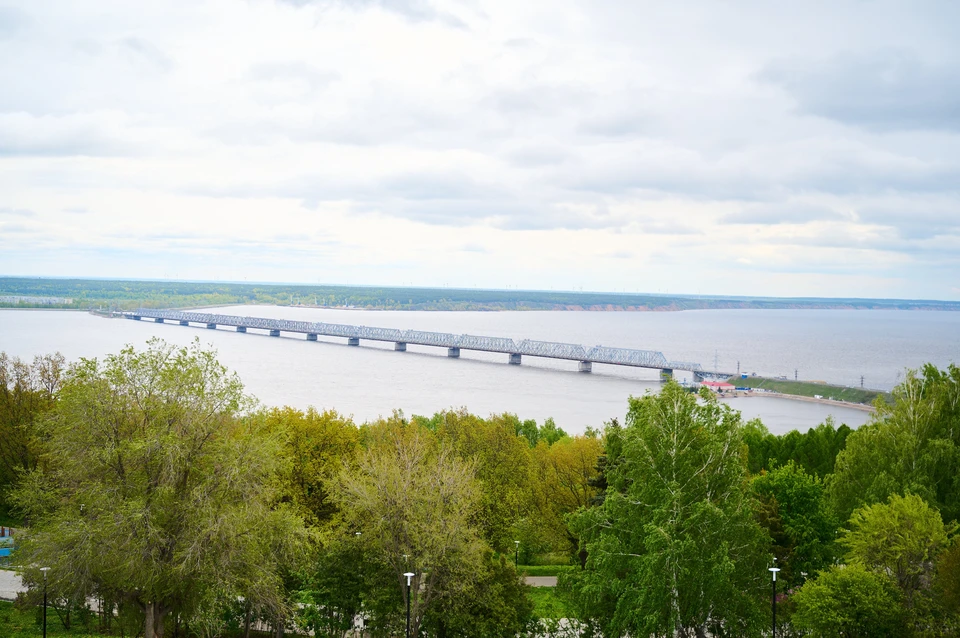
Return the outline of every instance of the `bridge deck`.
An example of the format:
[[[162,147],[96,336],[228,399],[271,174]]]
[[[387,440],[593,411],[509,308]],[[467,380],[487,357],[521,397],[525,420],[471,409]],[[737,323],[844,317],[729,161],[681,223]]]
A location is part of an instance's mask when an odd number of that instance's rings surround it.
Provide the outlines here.
[[[509,338],[395,329],[332,323],[311,322],[165,310],[140,309],[123,315],[130,319],[148,318],[201,324],[304,334],[420,345],[578,361],[665,370],[679,370],[708,374],[698,363],[667,360],[663,353],[657,351],[598,346],[587,348],[581,345],[524,339],[519,342]]]

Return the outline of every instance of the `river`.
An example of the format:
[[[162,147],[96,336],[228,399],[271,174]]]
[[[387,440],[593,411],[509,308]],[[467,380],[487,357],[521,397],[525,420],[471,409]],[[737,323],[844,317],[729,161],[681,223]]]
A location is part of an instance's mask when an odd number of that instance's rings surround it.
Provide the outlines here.
[[[596,365],[592,374],[578,373],[576,362],[524,358],[521,366],[506,365],[506,356],[463,351],[460,359],[447,359],[444,349],[412,346],[405,352],[393,352],[393,344],[364,343],[352,348],[333,338],[307,343],[302,335],[273,338],[258,334],[101,318],[83,312],[4,310],[0,312],[0,350],[24,359],[59,350],[69,359],[100,356],[117,351],[126,344],[141,346],[153,335],[183,345],[196,338],[217,348],[221,361],[239,374],[247,389],[264,404],[337,409],[363,422],[399,409],[408,414],[430,414],[446,408],[462,407],[481,415],[505,411],[540,421],[550,416],[568,432],[577,433],[615,417],[624,419],[628,397],[658,390],[657,371]],[[716,310],[669,312],[440,312],[372,311],[239,305],[210,311],[231,314],[499,336],[659,350],[669,359],[700,362],[705,368],[770,374],[858,386],[863,374],[865,387],[889,390],[901,379],[905,370],[930,362],[942,367],[960,360],[960,313],[923,311],[813,310]],[[830,415],[853,428],[865,423],[871,414],[850,408],[764,397],[733,399],[729,403],[749,418],[760,417],[773,433],[813,427]]]

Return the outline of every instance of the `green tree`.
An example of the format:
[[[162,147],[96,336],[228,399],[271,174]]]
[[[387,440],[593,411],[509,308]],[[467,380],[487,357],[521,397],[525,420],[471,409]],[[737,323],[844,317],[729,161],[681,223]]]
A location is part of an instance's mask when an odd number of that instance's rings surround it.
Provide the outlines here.
[[[574,437],[565,437],[550,445],[542,441],[531,451],[532,455],[530,489],[536,513],[536,527],[541,530],[553,550],[573,555],[578,549],[579,539],[573,535],[566,522],[567,516],[580,509],[591,505],[598,489],[591,483],[597,476],[596,463],[602,452],[602,442],[595,436],[582,435]]]
[[[839,518],[844,521],[858,506],[883,502],[892,494],[915,493],[938,508],[945,520],[956,520],[960,515],[960,367],[953,365],[943,372],[932,365],[927,365],[918,373],[911,372],[893,392],[894,404],[888,405],[878,400],[874,421],[859,428],[848,437],[845,450],[837,457],[836,471],[827,481],[829,495]]]
[[[805,432],[793,431],[781,436],[771,434],[758,418],[750,421],[744,427],[744,439],[748,449],[748,467],[751,474],[758,474],[764,470],[770,470],[784,465],[792,461],[808,473],[823,478],[834,471],[836,457],[845,447],[847,438],[852,431],[847,425],[834,426],[833,418],[829,417],[826,421]]]
[[[937,561],[933,587],[935,593],[937,605],[948,615],[952,618],[955,629],[960,619],[960,539],[955,538],[948,549],[942,552]]]
[[[497,551],[513,551],[514,527],[530,506],[530,478],[531,452],[526,441],[517,435],[510,415],[495,415],[485,420],[470,414],[463,409],[457,411],[445,411],[435,416],[439,424],[436,434],[440,443],[458,455],[465,463],[473,464],[476,478],[479,482],[480,513],[477,517],[485,540]]]
[[[552,417],[548,417],[544,422],[544,424],[539,428],[538,441],[546,441],[548,445],[551,445],[567,436],[568,436],[564,430],[558,427]]]
[[[530,587],[522,583],[512,564],[502,554],[498,560],[491,560],[489,551],[482,564],[477,578],[463,593],[441,608],[436,606],[425,615],[424,626],[429,635],[439,638],[470,638],[477,636],[492,638],[513,638],[524,635],[532,620],[533,604],[525,593]]]
[[[304,605],[301,616],[304,625],[317,636],[344,638],[353,631],[356,617],[362,613],[365,592],[374,588],[371,580],[382,575],[378,565],[370,563],[363,548],[363,538],[358,535],[348,535],[327,544],[318,555],[318,559],[310,571],[305,588],[301,593],[301,601]]]
[[[903,613],[900,594],[891,580],[857,565],[833,567],[805,583],[792,597],[796,609],[791,619],[792,624],[815,638],[832,638],[838,636],[854,638],[878,638],[903,636],[905,629],[902,620]]]
[[[145,638],[163,637],[168,614],[189,621],[241,595],[273,610],[283,606],[279,569],[297,557],[303,523],[286,508],[274,508],[279,441],[259,428],[256,421],[240,418],[249,405],[238,379],[217,362],[214,352],[200,349],[199,342],[181,349],[153,339],[142,352],[129,347],[103,361],[83,359],[68,370],[56,408],[42,426],[46,464],[27,476],[12,496],[29,523],[29,533],[22,535],[16,556],[28,582],[39,583],[38,565],[50,566],[49,580],[64,597],[82,601],[90,595],[136,605],[143,612]]]
[[[425,428],[409,424],[398,413],[393,419],[368,426],[365,432],[367,448],[361,455],[356,468],[344,470],[336,498],[351,527],[361,532],[364,546],[392,579],[385,586],[387,595],[371,593],[379,598],[371,610],[380,629],[389,631],[398,629],[407,595],[405,572],[413,573],[410,604],[412,635],[418,635],[426,613],[432,609],[449,605],[469,590],[483,570],[484,544],[474,520],[479,511],[480,491],[472,463],[463,461],[449,449],[438,446],[435,436]]]
[[[892,494],[887,503],[868,506],[855,510],[849,522],[849,530],[842,535],[840,542],[847,550],[847,560],[874,572],[890,576],[902,592],[908,609],[915,606],[917,593],[928,590],[937,556],[948,544],[949,534],[956,530],[956,525],[945,526],[939,513],[918,496],[909,494],[903,497]]]
[[[338,524],[338,510],[332,495],[343,465],[353,463],[360,450],[360,432],[351,419],[330,410],[320,412],[311,407],[305,412],[291,407],[271,408],[261,415],[265,419],[266,427],[284,441],[281,451],[284,462],[280,471],[282,501],[291,503],[298,513],[312,526],[326,536],[330,528]]]
[[[36,357],[31,365],[0,351],[0,519],[8,517],[7,491],[17,483],[21,474],[34,469],[38,461],[37,422],[54,406],[62,375],[65,359],[59,354]]]
[[[834,543],[838,527],[826,501],[822,482],[816,476],[812,476],[790,460],[786,465],[756,476],[751,482],[753,491],[758,501],[758,518],[774,540],[773,551],[782,570],[781,580],[789,584],[801,584],[805,573],[811,575],[829,565],[834,557]]]
[[[631,400],[618,463],[608,471],[608,489],[602,506],[582,511],[570,521],[588,551],[587,568],[573,586],[580,598],[597,603],[593,614],[608,635],[698,636],[708,632],[715,636],[756,636],[764,618],[759,595],[765,591],[768,538],[754,519],[745,476],[739,415],[707,395],[698,398],[671,381],[657,394]]]

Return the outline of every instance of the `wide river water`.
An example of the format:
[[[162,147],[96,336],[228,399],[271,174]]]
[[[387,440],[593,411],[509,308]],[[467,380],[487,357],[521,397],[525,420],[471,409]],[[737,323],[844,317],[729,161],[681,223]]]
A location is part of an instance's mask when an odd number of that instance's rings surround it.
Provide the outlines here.
[[[593,374],[577,373],[577,362],[524,358],[521,366],[506,365],[506,355],[462,351],[461,359],[447,359],[445,349],[409,346],[407,352],[394,352],[392,343],[362,342],[361,347],[349,347],[336,338],[307,343],[302,335],[273,338],[259,334],[96,317],[85,312],[4,310],[0,312],[0,350],[25,359],[59,350],[69,359],[113,354],[126,344],[141,346],[154,335],[181,345],[197,339],[218,349],[220,360],[239,374],[249,392],[265,404],[337,409],[361,422],[400,409],[407,414],[430,414],[443,409],[463,406],[480,415],[509,411],[525,419],[553,417],[559,426],[573,434],[625,415],[628,397],[658,389],[657,371],[594,364]],[[213,310],[220,313],[531,339],[659,350],[670,360],[697,361],[707,369],[737,370],[772,376],[781,375],[858,386],[863,375],[865,387],[889,390],[902,378],[905,370],[931,362],[941,367],[960,362],[960,312],[832,310],[736,310],[660,312],[397,312],[257,306],[239,306]],[[870,413],[850,408],[766,397],[731,399],[730,404],[749,418],[760,417],[775,434],[814,426],[830,415],[854,428],[868,421]]]

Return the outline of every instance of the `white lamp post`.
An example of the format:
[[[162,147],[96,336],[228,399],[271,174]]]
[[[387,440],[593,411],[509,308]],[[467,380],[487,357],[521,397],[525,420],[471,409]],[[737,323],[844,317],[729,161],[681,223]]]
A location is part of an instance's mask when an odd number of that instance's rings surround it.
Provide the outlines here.
[[[410,611],[411,579],[415,574],[411,572],[407,572],[403,574],[407,578],[406,585],[407,590],[406,593],[406,633],[406,638],[410,638]]]
[[[515,570],[518,566],[519,546],[520,542],[519,540],[514,540],[515,546]]]
[[[40,570],[42,571],[44,580],[44,588],[43,611],[43,638],[47,638],[47,572],[49,571],[49,567],[41,567]]]
[[[767,569],[771,572],[772,578],[772,637],[776,638],[776,587],[777,573],[781,570],[775,566]],[[774,564],[776,564],[776,558],[774,558]]]

